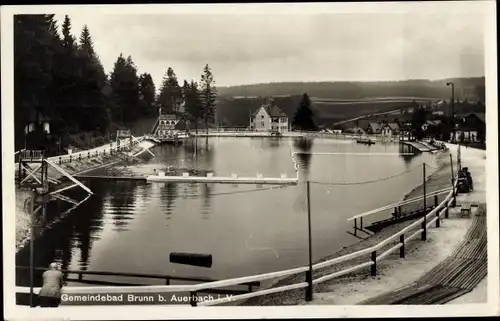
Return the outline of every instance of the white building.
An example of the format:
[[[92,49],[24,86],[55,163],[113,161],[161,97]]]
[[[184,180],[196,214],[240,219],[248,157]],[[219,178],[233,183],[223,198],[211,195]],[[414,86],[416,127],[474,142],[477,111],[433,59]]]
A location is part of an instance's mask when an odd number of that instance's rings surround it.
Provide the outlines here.
[[[250,129],[254,131],[267,131],[273,133],[281,133],[289,131],[289,122],[288,117],[278,106],[277,107],[271,99],[268,104],[263,105],[258,109],[254,113],[251,117],[250,122]]]

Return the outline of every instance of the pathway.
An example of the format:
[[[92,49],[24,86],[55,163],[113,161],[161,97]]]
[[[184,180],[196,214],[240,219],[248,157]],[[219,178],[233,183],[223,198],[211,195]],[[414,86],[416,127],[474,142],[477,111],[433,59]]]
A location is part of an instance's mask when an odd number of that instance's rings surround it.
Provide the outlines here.
[[[442,304],[473,290],[487,274],[487,244],[486,221],[486,205],[482,204],[474,216],[473,223],[466,236],[463,241],[448,258],[444,260],[414,283],[399,289],[364,301],[360,303],[364,305],[415,304]]]

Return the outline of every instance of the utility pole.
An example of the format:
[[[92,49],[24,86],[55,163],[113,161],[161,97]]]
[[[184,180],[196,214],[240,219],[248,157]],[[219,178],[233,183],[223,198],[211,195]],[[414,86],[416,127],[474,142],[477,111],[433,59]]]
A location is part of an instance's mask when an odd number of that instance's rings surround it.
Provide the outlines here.
[[[456,199],[455,182],[453,166],[452,154],[450,153],[450,157],[451,175],[452,188],[453,194],[452,193],[453,197],[452,207],[455,207],[456,203]]]
[[[306,184],[307,188],[307,203],[308,225],[308,241],[309,269],[306,273],[306,282],[308,283],[308,287],[306,289],[306,293],[305,300],[308,301],[312,301],[313,295],[312,271],[312,241],[311,224],[311,220],[310,197],[310,184],[309,179]]]
[[[30,294],[30,307],[35,307],[34,300],[34,252],[35,226],[35,220],[34,209],[35,199],[37,195],[36,189],[32,189],[29,205],[30,221],[30,267],[29,272]]]
[[[423,163],[423,192],[424,196],[423,200],[424,204],[424,212],[426,209],[426,165],[427,164]]]
[[[455,84],[452,82],[447,82],[446,86],[451,86],[452,90],[451,106],[452,108],[451,122],[452,130],[452,142],[455,142]]]

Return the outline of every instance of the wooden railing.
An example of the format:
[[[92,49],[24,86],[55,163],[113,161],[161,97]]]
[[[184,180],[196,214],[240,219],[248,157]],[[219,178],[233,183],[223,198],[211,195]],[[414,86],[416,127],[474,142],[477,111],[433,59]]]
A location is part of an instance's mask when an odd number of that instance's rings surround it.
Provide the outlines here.
[[[158,279],[165,280],[165,285],[170,285],[172,280],[184,281],[197,282],[215,282],[216,280],[201,277],[179,276],[156,274],[132,273],[115,272],[103,271],[94,271],[74,270],[67,269],[61,270],[65,277],[66,281],[84,282],[84,275],[107,276],[114,276],[132,278],[154,279]],[[249,291],[252,291],[253,287],[260,286],[260,281],[255,281],[253,282],[246,282],[239,284],[242,285],[247,286]],[[16,266],[16,269],[21,270],[29,270],[29,266]],[[40,272],[43,272],[47,270],[46,268],[37,267],[33,270]],[[71,279],[67,277],[73,274],[77,275],[77,279]],[[94,281],[97,283],[101,281]],[[86,280],[88,281],[92,281],[94,280]]]
[[[450,191],[445,199],[426,215],[386,239],[371,247],[339,257],[312,265],[312,269],[308,266],[268,273],[217,281],[208,282],[194,285],[168,285],[134,286],[64,287],[63,292],[72,294],[126,293],[190,292],[191,306],[202,305],[216,305],[290,290],[304,288],[309,288],[308,291],[312,291],[314,285],[369,267],[371,276],[375,276],[377,272],[377,263],[398,249],[400,257],[404,259],[406,246],[408,242],[420,236],[421,240],[426,240],[428,228],[435,224],[436,228],[440,226],[440,217],[448,218],[449,208],[454,202],[454,191]],[[309,282],[302,282],[294,284],[260,290],[249,293],[235,295],[198,303],[196,299],[197,293],[207,289],[214,289],[285,277],[302,273],[311,274],[315,271],[354,259],[366,257],[367,261],[315,279],[311,277]],[[18,291],[26,292],[26,288],[18,288]]]

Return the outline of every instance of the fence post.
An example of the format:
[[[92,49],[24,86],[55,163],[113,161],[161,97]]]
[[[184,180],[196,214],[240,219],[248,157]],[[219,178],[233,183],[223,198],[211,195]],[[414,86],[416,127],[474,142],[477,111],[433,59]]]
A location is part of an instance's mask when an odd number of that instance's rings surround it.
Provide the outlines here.
[[[451,153],[450,152],[450,157],[451,173],[451,177],[453,197],[452,207],[455,207],[456,205],[456,196],[455,185],[455,181],[453,167],[453,161]]]
[[[69,160],[71,164],[72,161],[72,155],[70,155]]]
[[[404,258],[405,256],[405,241],[404,234],[400,235],[400,243],[402,244],[400,248],[400,258]]]
[[[192,291],[191,290],[189,299],[191,306],[196,307],[197,305],[197,293],[196,291]]]
[[[88,153],[88,158],[90,158],[90,150]]]
[[[445,218],[449,218],[449,207],[447,202],[445,212]]]
[[[62,159],[63,158],[59,157],[59,164],[62,164]]]
[[[427,227],[426,220],[426,216],[424,216],[424,219],[422,223],[422,228],[423,230],[421,235],[421,239],[422,241],[426,241],[426,236],[427,236],[426,234],[427,230],[426,232]]]
[[[371,253],[371,259],[373,263],[371,266],[371,276],[376,276],[376,263],[377,265],[376,259],[377,255],[376,254],[376,250]]]
[[[436,195],[438,194],[434,195],[434,207],[437,207],[438,205],[438,195]]]
[[[439,211],[436,211],[436,218],[437,216],[436,223],[436,228],[439,228],[440,226],[440,219],[439,212],[441,211],[437,210]]]
[[[312,264],[312,242],[311,219],[310,196],[310,183],[308,180],[306,185],[307,189],[307,197],[308,231],[309,254],[309,269],[306,273],[306,282],[308,283],[308,287],[306,288],[305,299],[307,301],[312,301],[313,297],[313,288],[312,271],[313,273]]]
[[[166,277],[166,285],[170,285],[170,277]]]

